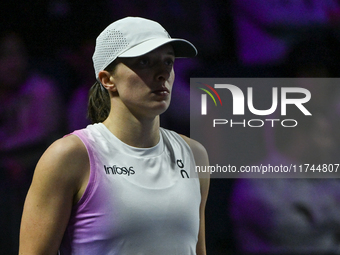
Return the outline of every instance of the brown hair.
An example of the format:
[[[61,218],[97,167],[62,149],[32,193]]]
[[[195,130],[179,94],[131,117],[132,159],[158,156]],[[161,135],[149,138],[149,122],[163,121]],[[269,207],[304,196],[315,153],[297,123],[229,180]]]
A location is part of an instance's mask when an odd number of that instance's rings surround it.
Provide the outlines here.
[[[101,81],[96,81],[92,86],[89,91],[88,104],[88,112],[87,116],[90,120],[92,124],[95,123],[103,122],[109,115],[111,106],[109,93],[103,86],[100,82]],[[117,65],[118,61],[114,60],[105,70],[111,72],[109,73],[114,73],[115,69]]]

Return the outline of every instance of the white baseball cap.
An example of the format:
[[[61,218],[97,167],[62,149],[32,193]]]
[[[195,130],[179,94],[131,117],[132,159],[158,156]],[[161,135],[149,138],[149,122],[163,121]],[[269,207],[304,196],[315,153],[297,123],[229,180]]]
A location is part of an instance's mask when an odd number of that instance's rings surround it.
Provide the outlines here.
[[[99,72],[103,70],[117,58],[120,57],[137,57],[145,54],[165,44],[170,43],[173,47],[176,58],[183,57],[193,57],[197,55],[197,51],[194,45],[187,40],[175,38],[171,38],[165,29],[157,22],[143,18],[137,17],[127,17],[114,22],[104,29],[97,38],[95,49],[93,56],[93,61],[96,78],[98,78]]]

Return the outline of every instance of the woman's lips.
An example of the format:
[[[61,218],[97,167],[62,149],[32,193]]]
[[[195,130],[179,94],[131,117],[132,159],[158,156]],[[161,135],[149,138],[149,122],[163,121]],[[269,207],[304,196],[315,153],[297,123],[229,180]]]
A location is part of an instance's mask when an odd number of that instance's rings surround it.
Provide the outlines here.
[[[154,90],[153,93],[157,95],[164,96],[169,95],[170,93],[170,92],[166,87],[162,87],[161,89]]]

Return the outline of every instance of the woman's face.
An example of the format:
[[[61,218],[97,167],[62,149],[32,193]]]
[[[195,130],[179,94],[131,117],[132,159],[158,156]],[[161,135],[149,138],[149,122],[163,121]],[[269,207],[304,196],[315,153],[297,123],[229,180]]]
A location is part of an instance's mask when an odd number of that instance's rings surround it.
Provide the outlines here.
[[[114,96],[115,101],[118,106],[126,108],[134,115],[148,117],[154,117],[164,112],[169,107],[171,96],[171,92],[174,80],[174,73],[173,66],[175,58],[174,52],[172,47],[170,44],[166,44],[146,54],[139,57],[129,58],[121,58],[120,61],[111,77],[111,80],[114,84],[117,90],[116,96]],[[113,108],[118,107],[115,104]]]

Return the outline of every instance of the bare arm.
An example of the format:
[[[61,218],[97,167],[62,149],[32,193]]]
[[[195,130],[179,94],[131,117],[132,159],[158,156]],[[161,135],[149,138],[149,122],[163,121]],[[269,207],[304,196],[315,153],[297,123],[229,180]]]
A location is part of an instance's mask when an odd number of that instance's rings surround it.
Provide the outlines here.
[[[38,162],[34,175],[31,186],[28,192],[24,207],[21,225],[20,234],[19,254],[22,255],[47,255],[49,254],[56,255],[58,250],[71,213],[72,205],[79,200],[87,184],[89,172],[89,162],[85,146],[82,143],[78,137],[72,135],[61,139],[52,144],[46,151]]]
[[[209,173],[199,173],[200,183],[201,194],[200,215],[200,224],[198,240],[196,251],[197,255],[206,255],[206,251],[205,228],[205,210],[208,194],[210,182],[210,177]],[[187,138],[189,137],[181,136],[190,146],[195,158],[196,165],[201,166],[208,166],[209,162],[208,155],[205,149],[201,144],[194,140]]]

